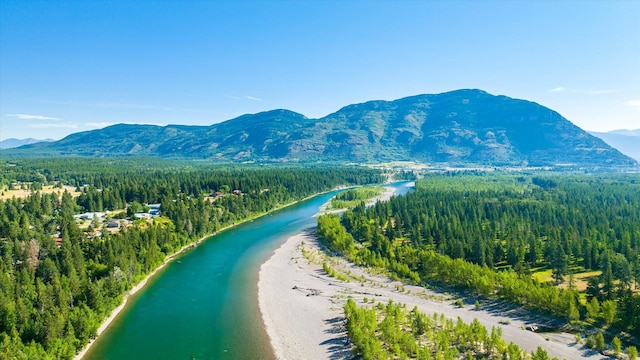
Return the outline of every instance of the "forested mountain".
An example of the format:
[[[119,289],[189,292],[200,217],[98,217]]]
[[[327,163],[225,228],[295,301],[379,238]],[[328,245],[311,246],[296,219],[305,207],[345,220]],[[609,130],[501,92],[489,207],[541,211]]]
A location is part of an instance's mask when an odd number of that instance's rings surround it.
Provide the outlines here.
[[[573,164],[580,166],[632,166],[636,163],[599,139],[585,132],[554,111],[533,102],[492,95],[480,90],[459,90],[441,94],[413,96],[393,101],[373,101],[347,106],[334,113],[319,119],[311,119],[289,110],[276,110],[243,116],[210,126],[190,126],[116,125],[102,129],[73,134],[57,142],[31,145],[0,153],[6,156],[39,156],[72,155],[106,157],[141,155],[211,159],[224,161],[377,162],[404,160],[432,163],[502,165],[540,165]]]
[[[608,144],[617,149],[624,154],[640,162],[640,128],[635,130],[616,130],[608,132],[590,132],[591,134],[604,140]]]
[[[237,168],[135,158],[119,159],[67,159],[21,160],[11,165],[0,163],[0,191],[3,197],[24,186],[35,191],[25,197],[10,196],[7,200],[0,200],[0,359],[70,359],[94,336],[99,325],[121,301],[124,293],[162,263],[165,258],[182,247],[238,221],[259,215],[280,206],[338,186],[382,182],[383,178],[377,171],[360,168]],[[134,208],[142,209],[145,203],[161,204],[161,214],[153,219],[136,218]],[[39,191],[44,186],[53,186],[61,193]],[[80,220],[75,215],[91,211],[89,220]],[[105,221],[98,219],[98,212],[109,212]],[[75,196],[63,186],[71,186]]]

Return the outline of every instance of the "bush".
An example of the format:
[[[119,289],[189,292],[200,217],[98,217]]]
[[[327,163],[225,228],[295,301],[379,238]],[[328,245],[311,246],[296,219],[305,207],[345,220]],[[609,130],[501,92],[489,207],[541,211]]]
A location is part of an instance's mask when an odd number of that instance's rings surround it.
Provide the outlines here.
[[[588,348],[593,349],[596,347],[596,341],[594,336],[592,335],[586,338],[585,346]]]

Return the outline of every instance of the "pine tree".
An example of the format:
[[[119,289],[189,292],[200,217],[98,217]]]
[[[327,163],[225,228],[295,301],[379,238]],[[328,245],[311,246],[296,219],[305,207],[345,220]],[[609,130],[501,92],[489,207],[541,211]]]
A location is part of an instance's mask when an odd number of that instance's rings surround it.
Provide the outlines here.
[[[613,351],[616,356],[619,354],[620,354],[622,345],[620,340],[617,336],[613,338],[611,343]]]

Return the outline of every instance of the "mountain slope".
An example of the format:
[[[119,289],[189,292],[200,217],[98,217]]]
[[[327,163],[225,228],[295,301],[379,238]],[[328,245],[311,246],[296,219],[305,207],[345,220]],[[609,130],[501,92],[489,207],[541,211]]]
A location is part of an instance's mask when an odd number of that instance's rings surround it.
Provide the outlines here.
[[[40,142],[48,142],[55,141],[52,139],[43,139],[41,140],[32,138],[20,139],[13,138],[10,138],[0,141],[0,149],[5,149],[16,148],[21,146],[35,143]]]
[[[188,126],[116,125],[103,129],[73,134],[55,143],[31,145],[2,154],[15,156],[56,155],[108,156],[142,155],[204,158],[225,161],[310,161],[377,162],[395,160],[410,160],[433,163],[511,165],[539,165],[570,164],[596,166],[632,166],[635,162],[595,137],[577,127],[554,111],[535,103],[502,96],[495,96],[479,90],[459,90],[441,94],[413,96],[393,101],[373,101],[347,106],[320,119],[311,119],[289,110],[276,110],[247,115],[209,126]]]
[[[602,132],[591,132],[589,133],[603,140],[611,146],[617,149],[622,153],[640,162],[640,129],[635,130],[616,130],[604,133]]]

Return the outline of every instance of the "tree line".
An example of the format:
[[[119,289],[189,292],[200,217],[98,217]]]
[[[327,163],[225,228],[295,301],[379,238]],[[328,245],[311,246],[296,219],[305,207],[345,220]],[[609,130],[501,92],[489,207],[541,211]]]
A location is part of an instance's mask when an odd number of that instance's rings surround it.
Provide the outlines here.
[[[318,235],[331,247],[345,254],[357,263],[389,269],[397,276],[419,283],[424,282],[455,287],[487,297],[497,297],[560,317],[580,326],[589,324],[606,328],[611,332],[640,336],[640,297],[635,291],[640,275],[638,254],[640,242],[640,178],[636,175],[561,176],[539,175],[447,175],[429,176],[417,182],[415,191],[369,207],[360,204],[340,217],[331,214],[318,219]],[[589,279],[586,291],[579,291],[572,283],[573,272],[596,271]],[[532,278],[531,273],[546,269],[552,270],[554,282],[541,282]],[[569,283],[564,289],[556,285],[568,278]]]
[[[4,184],[33,179],[35,173],[43,185],[59,184],[75,186],[81,193],[76,199],[67,190],[60,195],[35,192],[26,198],[13,198],[0,202],[0,359],[69,359],[94,336],[99,325],[121,301],[125,292],[163,262],[166,257],[182,247],[229,225],[340,185],[357,185],[383,181],[378,171],[354,168],[280,168],[195,166],[180,164],[175,168],[152,162],[145,167],[143,158],[130,167],[131,159],[117,160],[48,159],[45,163],[27,159],[1,174]],[[117,233],[104,232],[101,237],[92,237],[86,230],[79,227],[73,215],[84,212],[123,209],[134,202],[145,203],[161,203],[162,215],[150,221],[139,220]],[[216,198],[209,195],[216,192],[225,192]],[[241,190],[234,195],[231,190]]]

